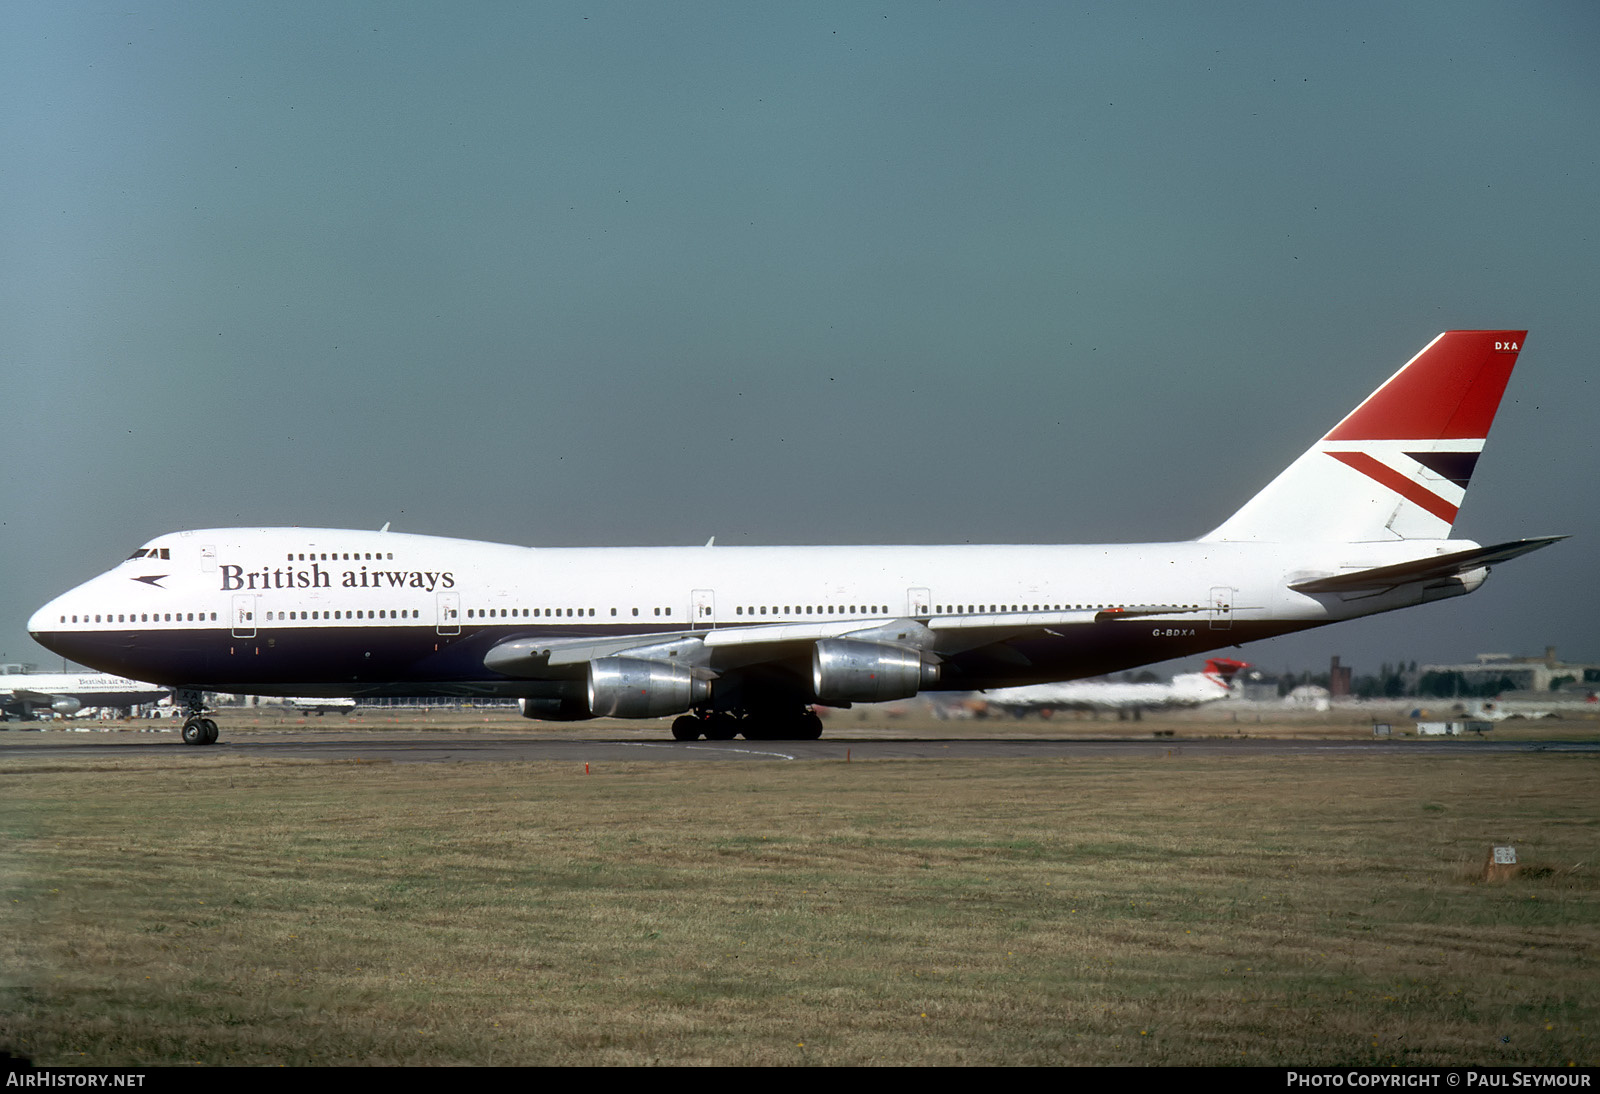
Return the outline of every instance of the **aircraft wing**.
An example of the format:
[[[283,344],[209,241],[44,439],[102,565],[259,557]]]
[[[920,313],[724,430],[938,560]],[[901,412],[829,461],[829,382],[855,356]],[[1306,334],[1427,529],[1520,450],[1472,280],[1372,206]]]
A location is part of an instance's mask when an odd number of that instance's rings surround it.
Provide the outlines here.
[[[61,696],[25,688],[16,688],[14,689],[0,689],[0,699],[12,702],[23,702],[41,705],[49,705]]]
[[[1314,593],[1374,592],[1416,582],[1447,580],[1539,549],[1569,537],[1554,536],[1520,540],[1397,564],[1332,575],[1294,583],[1289,586],[1295,592]]]
[[[507,640],[496,645],[485,655],[484,662],[489,669],[511,676],[542,677],[561,677],[578,675],[581,667],[591,660],[623,654],[642,649],[657,650],[664,646],[683,645],[685,650],[692,650],[700,637],[690,632],[676,631],[655,634],[599,638],[523,638]]]
[[[595,639],[582,638],[514,639],[498,644],[484,657],[486,667],[511,676],[542,678],[578,676],[590,661],[607,657],[622,657],[682,664],[714,676],[716,671],[797,654],[818,640],[871,630],[875,634],[887,629],[859,619],[842,619],[828,622],[757,625],[696,631],[676,631]],[[920,632],[913,639],[908,628],[895,633],[903,645],[926,639]],[[907,626],[920,626],[907,619]]]
[[[697,676],[714,677],[720,671],[808,654],[810,646],[824,639],[845,639],[904,647],[920,651],[931,660],[1005,643],[1017,638],[1058,633],[1056,628],[1103,622],[1202,612],[1209,609],[1170,605],[1143,605],[1099,610],[981,613],[872,621],[859,618],[668,631],[653,634],[596,638],[517,638],[495,645],[484,658],[486,667],[509,676],[528,678],[565,678],[579,676],[590,661],[607,657],[622,657],[681,664],[695,670]]]

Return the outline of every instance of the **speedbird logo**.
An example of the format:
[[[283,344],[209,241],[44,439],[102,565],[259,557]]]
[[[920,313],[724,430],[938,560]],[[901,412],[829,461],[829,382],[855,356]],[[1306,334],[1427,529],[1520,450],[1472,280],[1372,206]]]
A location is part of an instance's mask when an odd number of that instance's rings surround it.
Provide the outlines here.
[[[308,569],[293,566],[247,571],[236,565],[223,565],[218,568],[222,579],[221,591],[262,590],[304,588],[332,588],[333,573],[314,564]],[[341,573],[340,587],[350,589],[362,588],[373,589],[411,588],[429,591],[454,588],[456,582],[452,572],[370,570],[362,566],[359,570],[346,570]]]

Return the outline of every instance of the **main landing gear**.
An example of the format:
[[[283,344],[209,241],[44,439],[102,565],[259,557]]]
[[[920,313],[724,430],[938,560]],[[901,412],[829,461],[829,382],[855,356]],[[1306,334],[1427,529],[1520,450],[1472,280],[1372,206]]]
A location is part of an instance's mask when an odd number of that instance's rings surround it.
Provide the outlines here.
[[[205,711],[202,693],[194,690],[180,689],[174,698],[186,708],[187,714],[181,730],[181,738],[186,745],[208,745],[215,744],[219,735],[218,726],[214,721],[204,716]]]
[[[820,738],[823,729],[821,718],[810,708],[797,711],[772,711],[750,712],[714,711],[689,713],[679,717],[672,723],[672,735],[676,741],[693,741],[703,736],[708,740],[731,740],[742,734],[746,740],[815,740]]]

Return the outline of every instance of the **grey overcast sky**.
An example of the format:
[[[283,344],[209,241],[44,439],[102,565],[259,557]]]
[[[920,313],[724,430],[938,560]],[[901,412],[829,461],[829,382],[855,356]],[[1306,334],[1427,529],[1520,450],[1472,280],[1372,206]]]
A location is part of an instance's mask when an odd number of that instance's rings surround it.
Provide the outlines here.
[[[60,664],[25,635],[30,611],[165,530],[232,525],[353,526],[547,545],[1007,542],[1117,542],[1192,538],[1209,530],[1438,332],[1451,326],[1532,330],[1455,532],[1486,543],[1563,531],[1577,538],[1501,568],[1475,596],[1247,648],[1267,668],[1461,659],[1492,649],[1600,660],[1600,517],[1594,365],[1600,278],[1600,6],[1592,3],[605,3],[101,3],[13,0],[0,7],[0,311],[5,473],[0,476],[0,659]]]

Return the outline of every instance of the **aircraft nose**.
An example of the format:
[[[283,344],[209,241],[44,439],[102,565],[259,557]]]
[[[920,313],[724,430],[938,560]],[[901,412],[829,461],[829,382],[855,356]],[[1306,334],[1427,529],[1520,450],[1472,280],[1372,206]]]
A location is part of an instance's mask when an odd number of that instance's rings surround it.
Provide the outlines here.
[[[31,636],[37,639],[40,634],[53,630],[59,625],[61,614],[57,607],[62,598],[58,597],[36,610],[30,617],[27,624],[27,628]]]
[[[72,607],[83,600],[83,585],[50,601],[33,613],[28,622],[28,631],[35,642],[54,653],[77,663],[113,672],[106,655],[118,650],[122,643],[99,630],[75,627],[69,622],[63,625],[63,619],[72,620]]]
[[[61,648],[62,642],[70,638],[73,632],[63,625],[63,620],[68,616],[67,605],[76,589],[56,597],[35,611],[28,619],[27,628],[30,635],[36,642],[55,653],[71,657],[70,653]]]

